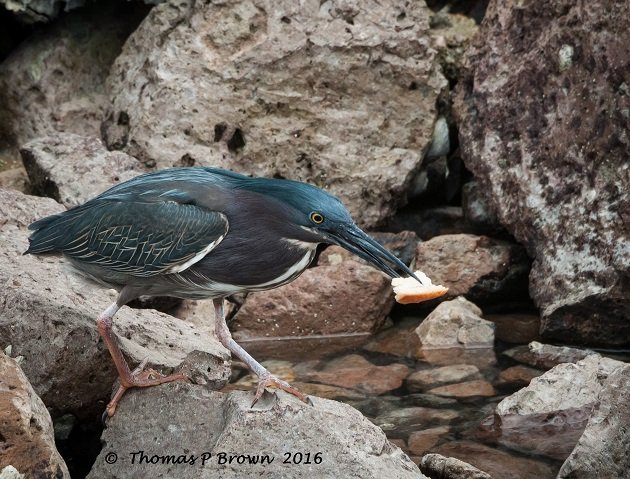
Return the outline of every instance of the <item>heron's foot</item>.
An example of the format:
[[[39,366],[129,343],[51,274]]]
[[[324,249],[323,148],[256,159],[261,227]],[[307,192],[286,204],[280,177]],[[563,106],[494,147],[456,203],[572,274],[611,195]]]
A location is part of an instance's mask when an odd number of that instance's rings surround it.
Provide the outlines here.
[[[281,389],[295,396],[302,401],[312,405],[312,403],[309,397],[290,385],[285,381],[272,374],[268,373],[266,375],[260,376],[254,399],[251,405],[252,408],[264,393],[267,387],[273,387]]]
[[[139,387],[150,387],[179,380],[184,381],[191,381],[184,373],[177,373],[169,375],[164,375],[150,368],[146,368],[148,360],[144,359],[130,374],[120,376],[120,384],[117,391],[112,397],[106,408],[105,414],[109,417],[113,416],[116,410],[117,406],[125,392],[130,388]]]

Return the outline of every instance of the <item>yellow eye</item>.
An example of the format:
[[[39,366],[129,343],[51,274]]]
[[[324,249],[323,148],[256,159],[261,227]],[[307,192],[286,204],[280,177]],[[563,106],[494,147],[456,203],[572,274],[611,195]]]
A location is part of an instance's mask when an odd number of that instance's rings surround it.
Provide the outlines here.
[[[312,212],[310,216],[311,221],[316,224],[320,224],[323,223],[324,219],[324,216],[319,213],[315,212]]]

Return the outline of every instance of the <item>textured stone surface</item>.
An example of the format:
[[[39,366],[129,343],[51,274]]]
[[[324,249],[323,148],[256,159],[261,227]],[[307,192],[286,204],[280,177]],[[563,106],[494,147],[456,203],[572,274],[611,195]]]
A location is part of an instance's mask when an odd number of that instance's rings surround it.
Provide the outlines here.
[[[354,0],[335,2],[245,0],[225,3],[201,3],[188,1],[160,5],[154,8],[124,46],[122,55],[117,58],[108,80],[113,102],[103,129],[108,147],[124,150],[151,165],[212,164],[248,173],[307,180],[340,196],[362,227],[378,224],[397,208],[429,145],[436,114],[436,98],[446,82],[440,73],[427,32],[430,12],[424,3],[395,0],[362,2]]]
[[[490,383],[484,380],[473,380],[459,383],[440,386],[429,390],[428,393],[440,396],[449,397],[465,398],[476,397],[491,397],[496,395],[496,392]]]
[[[458,382],[470,379],[476,379],[480,377],[479,369],[476,366],[468,364],[454,364],[456,365],[446,366],[417,371],[408,376],[406,380],[407,387],[411,392],[421,391],[441,385]]]
[[[541,375],[545,371],[525,366],[517,365],[506,369],[500,372],[497,378],[496,385],[500,387],[506,386],[520,388],[528,385],[532,379]]]
[[[383,324],[393,305],[393,296],[389,277],[372,267],[350,260],[335,264],[319,266],[307,270],[293,282],[273,290],[249,294],[244,304],[235,316],[231,327],[236,338],[304,336],[344,334],[374,332]]]
[[[389,443],[383,432],[350,406],[316,397],[312,407],[282,392],[277,396],[266,396],[254,408],[250,408],[252,394],[241,392],[221,393],[208,391],[201,387],[187,384],[169,384],[164,387],[129,393],[129,399],[111,420],[103,435],[103,448],[88,478],[93,479],[126,478],[132,470],[135,478],[216,478],[271,477],[279,479],[301,477],[421,478],[425,477],[401,450]],[[132,464],[129,452],[141,450],[150,456],[191,455],[198,457],[195,464]],[[221,464],[220,453],[231,455],[267,455],[274,460],[269,464]],[[120,459],[114,464],[108,464],[107,458],[113,451]],[[203,466],[201,456],[205,452],[212,455]],[[320,453],[321,464],[315,462],[315,454]],[[286,453],[292,453],[288,463],[284,463]],[[301,464],[293,463],[295,453],[303,453],[295,459]],[[310,465],[305,461],[310,451]]]
[[[123,182],[145,172],[142,164],[132,157],[121,152],[109,152],[98,138],[81,136],[69,133],[57,133],[28,142],[21,150],[22,158],[29,177],[33,193],[54,198],[68,208],[79,205],[118,183]]]
[[[549,369],[561,363],[575,363],[591,355],[596,354],[593,350],[562,346],[557,346],[533,341],[526,345],[517,346],[503,352],[503,354],[519,362],[535,367],[543,369]]]
[[[496,326],[495,334],[497,339],[509,343],[523,344],[539,340],[540,319],[538,315],[519,313],[510,313],[508,314],[486,314],[484,318],[493,322]]]
[[[447,457],[435,453],[431,454],[426,454],[422,459],[419,465],[422,472],[432,478],[449,479],[494,479],[490,475],[463,461],[451,457]]]
[[[630,457],[628,453],[630,449],[630,405],[628,398],[630,391],[630,365],[625,364],[619,367],[609,375],[599,395],[597,404],[593,410],[586,427],[575,448],[561,468],[558,479],[587,479],[598,477],[623,478],[630,470]]]
[[[17,363],[0,351],[0,451],[0,471],[9,466],[13,466],[20,474],[43,479],[71,479],[65,463],[55,447],[53,425],[49,414],[43,402],[35,392]]]
[[[23,42],[0,66],[0,138],[5,137],[9,143],[20,146],[27,141],[57,131],[63,131],[86,135],[98,136],[107,98],[105,91],[105,79],[114,60],[120,52],[124,40],[141,19],[133,6],[118,3],[108,6],[100,2],[98,7],[70,14],[51,25],[43,28]],[[59,2],[39,1],[39,5],[46,3],[55,4]]]
[[[470,464],[488,474],[495,479],[554,479],[556,472],[553,467],[535,459],[513,456],[506,452],[476,443],[465,441],[454,441],[437,446],[431,451],[442,455],[455,458]]]
[[[457,347],[472,348],[481,347],[492,348],[494,341],[494,324],[481,318],[482,311],[474,304],[461,297],[439,304],[432,313],[427,316],[415,331],[420,339],[423,348],[440,348]]]
[[[416,455],[422,455],[439,442],[442,437],[449,433],[451,429],[450,426],[440,426],[437,427],[419,430],[420,431],[415,431],[409,435],[408,442],[408,449],[411,454]]]
[[[542,312],[542,334],[547,337],[593,344],[630,345],[630,237],[628,229],[630,206],[630,175],[628,126],[630,122],[629,67],[627,60],[627,48],[630,43],[630,3],[611,0],[602,1],[585,8],[570,0],[546,3],[511,1],[490,1],[479,33],[468,52],[466,66],[458,84],[455,102],[463,159],[480,183],[502,223],[524,245],[535,260],[530,277],[530,293]]]
[[[518,245],[486,237],[467,234],[440,235],[417,245],[415,265],[431,278],[434,284],[441,284],[449,288],[449,298],[464,295],[473,302],[489,302],[506,301],[527,295],[527,277],[529,262],[523,248]]]
[[[375,395],[382,394],[400,387],[408,373],[408,368],[401,364],[392,364],[384,366],[378,366],[371,363],[360,355],[356,354],[342,357],[329,362],[322,370],[307,372],[300,376],[307,380],[354,389]]]
[[[0,190],[0,202],[3,206],[0,216],[0,282],[3,286],[0,290],[0,345],[12,345],[13,354],[24,356],[23,369],[34,388],[51,411],[53,417],[68,412],[80,418],[95,417],[104,407],[103,401],[108,399],[116,373],[107,349],[99,338],[95,322],[97,316],[116,299],[116,293],[83,283],[68,272],[59,257],[22,255],[27,248],[27,225],[38,218],[63,210],[62,206],[50,199],[28,196],[12,191]],[[164,372],[181,367],[197,382],[220,388],[229,378],[229,354],[212,335],[180,320],[151,310],[133,310],[124,306],[114,319],[114,330],[120,339],[121,347],[132,365],[146,358],[153,367]]]
[[[592,355],[574,364],[568,363],[560,364],[544,374],[532,380],[528,386],[505,398],[497,405],[494,416],[485,420],[482,427],[485,431],[489,440],[521,452],[543,455],[560,460],[565,460],[572,450],[582,434],[600,393],[611,373],[625,364],[624,363],[596,355]]]

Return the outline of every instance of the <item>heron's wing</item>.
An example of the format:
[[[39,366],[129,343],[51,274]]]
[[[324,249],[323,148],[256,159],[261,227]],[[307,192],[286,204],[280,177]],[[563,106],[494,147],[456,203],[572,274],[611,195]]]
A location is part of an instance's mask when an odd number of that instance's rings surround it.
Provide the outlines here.
[[[167,195],[158,200],[142,201],[94,200],[74,209],[36,222],[30,227],[36,231],[31,235],[29,252],[59,251],[76,260],[101,266],[107,269],[136,276],[147,277],[156,275],[181,272],[200,260],[219,244],[228,231],[228,221],[224,214],[192,204],[174,201]]]

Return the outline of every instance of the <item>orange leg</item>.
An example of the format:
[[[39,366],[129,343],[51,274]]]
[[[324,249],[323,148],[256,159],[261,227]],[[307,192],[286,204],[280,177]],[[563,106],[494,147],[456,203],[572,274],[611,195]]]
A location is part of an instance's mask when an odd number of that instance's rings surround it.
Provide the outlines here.
[[[187,376],[182,373],[178,373],[165,376],[158,372],[152,369],[145,369],[147,361],[143,361],[137,368],[131,371],[127,362],[124,357],[112,328],[113,317],[119,308],[115,302],[104,312],[100,314],[97,320],[97,327],[100,334],[109,351],[117,370],[120,380],[120,385],[116,393],[114,394],[106,408],[106,414],[110,417],[114,415],[117,406],[127,389],[135,387],[150,387],[178,380],[188,381]]]

